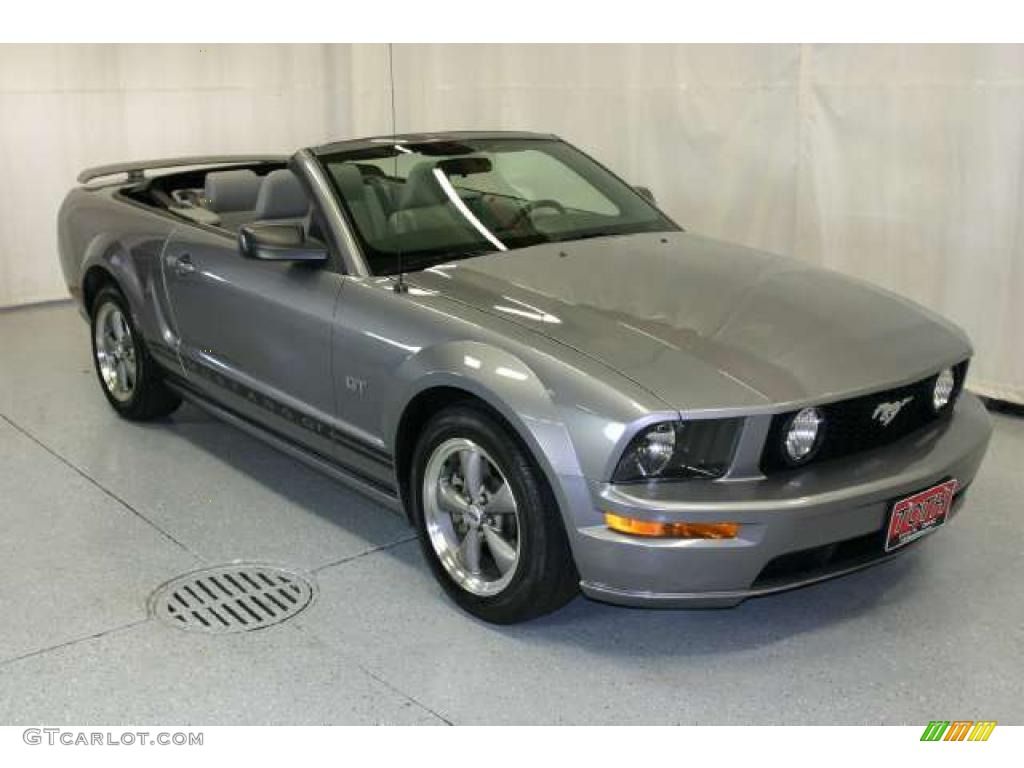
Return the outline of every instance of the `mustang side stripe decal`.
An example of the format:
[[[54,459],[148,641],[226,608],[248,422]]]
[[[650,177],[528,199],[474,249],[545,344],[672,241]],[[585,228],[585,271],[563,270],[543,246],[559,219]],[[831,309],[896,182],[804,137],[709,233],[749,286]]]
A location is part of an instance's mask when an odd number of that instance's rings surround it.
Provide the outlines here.
[[[184,396],[191,397],[218,409],[266,434],[295,447],[302,452],[340,469],[366,484],[393,497],[398,498],[394,485],[370,476],[353,466],[326,455],[262,423],[257,422],[234,409],[202,393],[183,377],[175,374],[169,377],[175,389]]]
[[[272,414],[304,429],[320,437],[331,441],[376,462],[388,467],[394,466],[391,455],[353,435],[341,431],[329,424],[297,410],[246,385],[210,367],[190,358],[182,356],[181,362],[187,372],[200,376],[206,380],[243,398]],[[171,357],[177,362],[177,355],[164,345],[148,343],[153,351],[165,360]]]

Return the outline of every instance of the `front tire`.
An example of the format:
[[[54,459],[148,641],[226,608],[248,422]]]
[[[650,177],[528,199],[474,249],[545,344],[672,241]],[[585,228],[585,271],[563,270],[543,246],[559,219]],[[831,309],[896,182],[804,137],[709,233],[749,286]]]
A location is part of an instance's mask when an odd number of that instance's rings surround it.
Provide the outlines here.
[[[159,370],[147,351],[141,335],[134,325],[126,299],[116,287],[109,285],[99,291],[93,303],[91,315],[92,343],[94,365],[101,387],[108,401],[118,414],[127,419],[141,421],[156,419],[169,415],[181,404],[180,398],[165,387],[159,376]]]
[[[482,408],[460,405],[441,410],[427,425],[414,451],[410,482],[412,514],[425,556],[437,580],[460,607],[487,622],[509,625],[537,617],[562,607],[578,593],[578,578],[555,497],[529,452],[507,428]]]

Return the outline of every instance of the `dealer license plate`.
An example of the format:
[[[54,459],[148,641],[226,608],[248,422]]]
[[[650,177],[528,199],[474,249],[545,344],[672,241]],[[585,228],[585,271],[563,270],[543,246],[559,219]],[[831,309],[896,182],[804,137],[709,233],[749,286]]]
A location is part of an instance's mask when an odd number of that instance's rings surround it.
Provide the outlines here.
[[[913,495],[899,500],[894,503],[890,513],[885,546],[887,552],[898,548],[930,532],[944,523],[947,518],[957,486],[957,480],[950,479]]]

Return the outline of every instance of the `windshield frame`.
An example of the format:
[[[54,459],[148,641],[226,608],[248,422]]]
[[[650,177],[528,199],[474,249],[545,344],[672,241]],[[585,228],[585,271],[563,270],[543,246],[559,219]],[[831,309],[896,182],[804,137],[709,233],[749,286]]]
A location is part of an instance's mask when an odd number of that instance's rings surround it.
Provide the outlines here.
[[[420,271],[455,261],[506,251],[510,254],[531,246],[569,243],[596,237],[625,235],[641,233],[676,232],[684,230],[651,200],[600,162],[578,148],[553,135],[512,132],[462,132],[416,136],[380,137],[343,142],[312,148],[312,152],[329,190],[345,220],[346,227],[359,247],[366,272],[374,276],[387,276]],[[491,145],[505,143],[516,145],[533,142],[550,145],[555,144],[569,156],[576,155],[584,167],[589,163],[593,172],[617,195],[625,196],[631,206],[639,205],[654,214],[652,219],[639,222],[624,222],[609,232],[581,230],[567,237],[544,237],[539,234],[531,241],[503,241],[501,248],[481,242],[478,247],[459,248],[448,245],[434,249],[424,248],[413,251],[381,251],[367,238],[357,222],[349,203],[330,169],[331,164],[363,160],[382,160],[400,156],[411,148],[427,157],[434,153],[440,159],[449,156],[435,150],[438,146],[475,142]],[[606,196],[606,188],[564,161],[569,172],[574,172],[599,193]],[[550,154],[555,161],[563,161],[557,154]]]

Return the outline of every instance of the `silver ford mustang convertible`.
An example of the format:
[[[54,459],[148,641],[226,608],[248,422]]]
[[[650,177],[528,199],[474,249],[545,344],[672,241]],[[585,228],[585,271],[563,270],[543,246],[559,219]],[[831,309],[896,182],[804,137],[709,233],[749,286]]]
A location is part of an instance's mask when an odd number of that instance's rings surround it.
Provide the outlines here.
[[[655,206],[648,190],[632,187],[580,151],[551,135],[460,132],[343,141],[279,156],[192,157],[105,166],[83,172],[59,213],[60,258],[67,285],[90,323],[96,371],[104,394],[118,415],[137,421],[165,417],[186,399],[408,515],[437,580],[462,608],[490,622],[511,623],[553,611],[577,594],[630,606],[721,606],[840,575],[890,558],[955,516],[986,449],[991,428],[981,403],[962,389],[972,348],[962,331],[930,311],[882,289],[797,261],[688,234]]]

